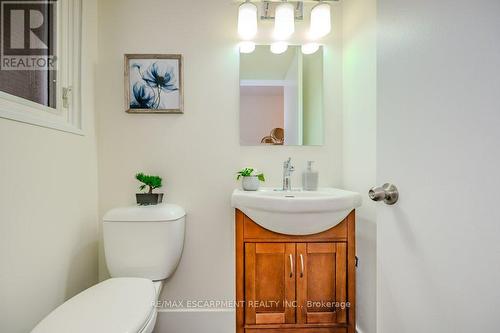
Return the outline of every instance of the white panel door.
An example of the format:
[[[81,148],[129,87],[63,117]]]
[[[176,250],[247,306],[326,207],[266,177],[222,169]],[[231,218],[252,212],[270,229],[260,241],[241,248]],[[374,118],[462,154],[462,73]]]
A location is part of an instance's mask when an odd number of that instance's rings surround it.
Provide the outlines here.
[[[443,333],[500,332],[500,15],[500,0],[378,0],[377,89],[378,98],[377,141],[377,183],[391,182],[399,186],[400,200],[394,207],[379,203],[377,224],[378,288],[378,333]]]

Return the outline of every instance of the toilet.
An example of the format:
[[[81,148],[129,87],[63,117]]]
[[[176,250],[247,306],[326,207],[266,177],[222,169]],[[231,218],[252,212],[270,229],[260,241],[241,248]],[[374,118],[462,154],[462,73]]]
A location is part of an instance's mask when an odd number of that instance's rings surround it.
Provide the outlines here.
[[[162,204],[153,206],[135,206],[111,209],[103,218],[103,236],[106,262],[111,278],[89,288],[68,300],[45,317],[31,332],[40,333],[151,333],[155,325],[157,314],[156,306],[164,281],[173,274],[180,260],[183,248],[185,225],[185,210],[179,206],[171,204]]]

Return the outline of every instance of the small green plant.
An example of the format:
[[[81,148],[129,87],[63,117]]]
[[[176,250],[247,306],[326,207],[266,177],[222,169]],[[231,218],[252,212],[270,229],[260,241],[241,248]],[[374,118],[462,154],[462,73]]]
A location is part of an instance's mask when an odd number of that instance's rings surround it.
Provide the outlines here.
[[[265,177],[263,173],[255,174],[255,170],[252,168],[245,168],[237,172],[237,178],[235,179],[239,180],[242,177],[257,176],[259,180],[263,182],[265,181]]]
[[[142,173],[137,173],[135,177],[138,181],[142,183],[139,188],[141,191],[146,189],[147,186],[148,188],[148,193],[153,193],[153,190],[162,187],[162,178],[158,176],[148,175],[145,174],[141,172]]]

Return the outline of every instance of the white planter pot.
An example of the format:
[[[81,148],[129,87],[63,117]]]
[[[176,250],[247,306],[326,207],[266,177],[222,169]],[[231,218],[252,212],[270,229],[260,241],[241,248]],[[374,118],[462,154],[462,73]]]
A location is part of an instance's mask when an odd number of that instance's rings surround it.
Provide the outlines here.
[[[256,191],[258,190],[260,186],[260,182],[257,176],[246,176],[248,177],[243,177],[242,182],[242,184],[243,190],[248,191]]]

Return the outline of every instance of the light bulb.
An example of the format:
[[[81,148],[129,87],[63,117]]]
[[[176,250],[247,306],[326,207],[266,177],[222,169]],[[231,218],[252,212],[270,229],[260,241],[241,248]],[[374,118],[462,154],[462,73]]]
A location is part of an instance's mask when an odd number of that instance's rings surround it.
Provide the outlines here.
[[[283,40],[288,38],[294,33],[295,25],[294,27],[295,12],[294,5],[290,3],[280,3],[276,8],[275,13],[274,38],[279,40]]]
[[[313,54],[317,51],[318,51],[320,45],[317,43],[309,43],[302,45],[301,48],[302,53],[308,55]]]
[[[315,39],[323,37],[330,33],[331,29],[331,16],[330,5],[326,3],[320,3],[314,7],[311,11],[310,29],[310,33],[311,37]]]
[[[286,42],[282,42],[282,41],[280,42],[275,42],[271,44],[270,49],[273,54],[280,54],[285,52],[288,48],[288,44]]]
[[[254,42],[248,41],[244,41],[239,44],[239,49],[240,53],[252,53],[255,49],[256,46]]]
[[[250,2],[245,2],[239,6],[238,19],[238,33],[242,39],[248,40],[253,38],[257,33],[257,6]]]

